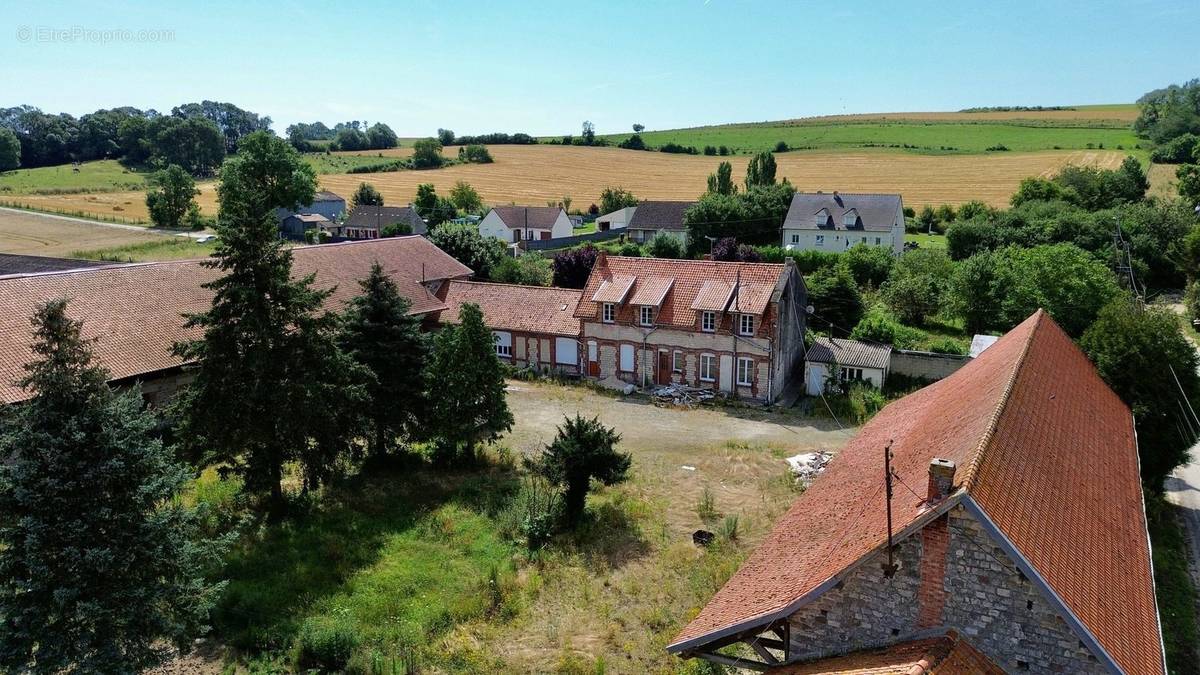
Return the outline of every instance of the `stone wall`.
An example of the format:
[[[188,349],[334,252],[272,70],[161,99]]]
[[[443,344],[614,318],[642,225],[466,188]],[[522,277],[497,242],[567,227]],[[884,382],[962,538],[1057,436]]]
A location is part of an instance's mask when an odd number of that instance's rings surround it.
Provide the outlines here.
[[[1102,673],[1107,672],[1043,596],[1039,588],[1023,576],[1009,558],[962,507],[956,507],[948,514],[898,543],[893,555],[900,567],[891,580],[882,575],[883,553],[867,560],[838,585],[789,617],[793,657],[802,659],[817,658],[898,642],[934,627],[955,628],[988,657],[1009,672],[1058,673]]]
[[[893,350],[890,361],[890,372],[930,380],[939,380],[948,377],[970,361],[969,357],[963,356],[904,350]]]
[[[179,391],[182,387],[194,380],[195,374],[175,368],[171,368],[137,377],[129,378],[110,383],[117,388],[125,388],[140,383],[142,397],[151,407],[161,407],[167,404]]]

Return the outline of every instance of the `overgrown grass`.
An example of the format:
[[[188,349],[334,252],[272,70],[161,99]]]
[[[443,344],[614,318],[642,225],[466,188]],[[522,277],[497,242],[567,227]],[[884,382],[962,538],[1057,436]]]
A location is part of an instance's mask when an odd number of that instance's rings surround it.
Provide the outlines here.
[[[905,235],[905,242],[915,242],[922,248],[934,248],[945,249],[947,246],[946,235],[922,233],[910,233]]]
[[[1176,675],[1200,675],[1200,625],[1197,618],[1197,590],[1193,585],[1188,566],[1188,552],[1177,514],[1177,508],[1161,496],[1148,494],[1146,500],[1147,515],[1153,550],[1153,558],[1158,605],[1169,670]]]
[[[230,581],[213,619],[217,637],[243,652],[245,658],[270,656],[299,666],[346,667],[346,663],[332,664],[328,659],[349,661],[352,670],[367,673],[376,657],[415,652],[422,663],[442,663],[443,655],[433,646],[437,639],[460,622],[482,617],[503,621],[517,610],[511,604],[515,546],[502,537],[492,516],[513,492],[513,477],[503,471],[488,469],[457,475],[399,468],[374,470],[369,478],[357,478],[330,489],[313,501],[308,511],[280,524],[258,523],[248,530],[230,553],[220,574]],[[197,493],[221,494],[225,491],[197,487]]]
[[[145,188],[145,174],[127,169],[115,160],[99,160],[80,164],[78,173],[71,164],[0,172],[0,196],[6,193],[37,194],[65,194],[137,190]]]
[[[361,154],[346,154],[336,153],[326,154],[322,152],[316,153],[307,153],[302,156],[311,165],[318,174],[333,174],[350,173],[352,169],[359,169],[366,166],[373,166],[397,160],[397,156],[387,156],[378,151],[361,151]]]
[[[216,241],[200,243],[191,238],[172,236],[163,236],[160,240],[136,243],[107,248],[73,251],[69,257],[81,259],[117,262],[137,262],[190,259],[207,257],[215,251]]]

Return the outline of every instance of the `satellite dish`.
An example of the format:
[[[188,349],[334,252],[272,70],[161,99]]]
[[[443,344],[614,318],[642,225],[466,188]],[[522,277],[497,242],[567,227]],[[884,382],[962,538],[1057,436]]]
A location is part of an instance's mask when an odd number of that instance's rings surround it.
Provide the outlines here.
[[[807,305],[806,308],[806,313],[812,315],[815,311],[815,307],[812,305]]]

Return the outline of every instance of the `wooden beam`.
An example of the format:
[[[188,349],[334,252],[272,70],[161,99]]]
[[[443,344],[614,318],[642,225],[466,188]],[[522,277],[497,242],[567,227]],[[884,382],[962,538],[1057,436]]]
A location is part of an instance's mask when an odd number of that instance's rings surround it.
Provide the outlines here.
[[[771,665],[775,665],[779,663],[779,661],[766,647],[761,644],[761,640],[757,639],[748,642],[749,646],[753,649],[766,664]]]
[[[769,668],[768,664],[755,661],[748,659],[741,659],[708,652],[698,651],[693,653],[697,657],[716,663],[734,668],[740,668],[764,672]]]

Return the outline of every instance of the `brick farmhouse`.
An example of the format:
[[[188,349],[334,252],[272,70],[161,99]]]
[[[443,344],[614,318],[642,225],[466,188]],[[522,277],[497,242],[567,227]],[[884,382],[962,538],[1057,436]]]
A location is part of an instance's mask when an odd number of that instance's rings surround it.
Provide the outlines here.
[[[617,380],[640,386],[677,383],[722,391],[746,398],[773,402],[801,367],[804,351],[806,287],[794,264],[743,263],[608,256],[600,252],[574,315],[581,319],[587,376],[601,381]]]
[[[436,313],[437,322],[443,324],[457,324],[462,305],[472,303],[480,307],[485,323],[494,333],[497,356],[506,363],[543,372],[553,371],[569,375],[578,375],[580,371],[579,344],[581,322],[574,314],[581,295],[580,290],[548,287],[527,286],[454,280],[446,283],[438,294],[447,308]]]
[[[670,652],[777,673],[893,672],[898,673],[1121,673],[1159,675],[1165,671],[1132,415],[1072,341],[1044,312],[1039,311],[951,376],[888,405],[864,427],[782,517],[764,543],[668,646]],[[734,659],[715,650],[741,641],[751,646],[756,659]],[[892,498],[885,486],[885,451],[890,448]]]
[[[151,403],[161,403],[189,379],[182,361],[169,352],[174,342],[197,338],[199,331],[184,328],[182,314],[204,311],[211,305],[212,293],[201,285],[220,276],[220,271],[202,265],[198,260],[113,265],[99,268],[0,277],[0,405],[25,400],[29,394],[14,383],[24,374],[23,366],[33,359],[31,317],[39,304],[53,298],[67,298],[67,315],[83,322],[83,337],[92,339],[96,362],[109,370],[114,386],[141,383],[143,394]],[[357,282],[366,277],[377,260],[411,304],[410,313],[429,316],[446,308],[437,295],[447,280],[469,278],[471,270],[420,236],[413,236],[292,248],[294,277],[315,274],[315,287],[335,290],[328,300],[328,309],[338,310],[361,291]]]

